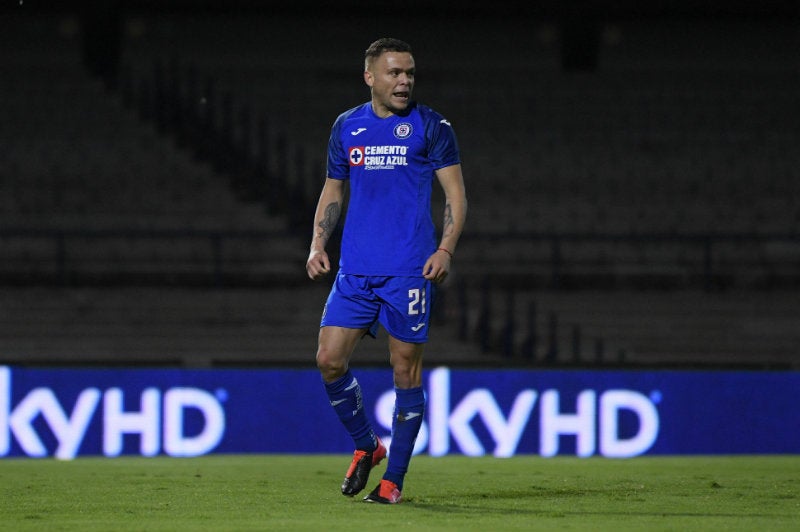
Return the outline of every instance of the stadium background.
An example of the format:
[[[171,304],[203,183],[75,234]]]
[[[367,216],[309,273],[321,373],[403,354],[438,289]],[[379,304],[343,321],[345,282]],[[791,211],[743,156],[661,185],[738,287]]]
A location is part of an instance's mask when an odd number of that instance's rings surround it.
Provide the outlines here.
[[[692,368],[796,370],[800,364],[800,182],[797,3],[791,2],[493,2],[405,2],[401,7],[360,3],[213,1],[39,2],[28,0],[3,4],[0,52],[0,363],[14,366],[257,367],[313,367],[317,323],[328,285],[307,282],[303,268],[329,128],[337,113],[368,98],[360,80],[362,49],[380,35],[403,37],[414,46],[419,69],[416,96],[440,110],[453,122],[461,143],[470,204],[469,223],[440,303],[427,364],[495,368]],[[357,364],[385,366],[384,342],[360,345]]]

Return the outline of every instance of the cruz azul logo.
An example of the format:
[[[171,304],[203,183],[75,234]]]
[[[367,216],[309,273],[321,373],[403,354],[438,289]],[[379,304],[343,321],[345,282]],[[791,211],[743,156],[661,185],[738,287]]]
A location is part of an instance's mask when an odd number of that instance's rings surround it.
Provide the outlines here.
[[[402,140],[410,137],[413,131],[412,124],[403,122],[394,127],[393,133],[395,137]]]
[[[645,453],[654,445],[659,433],[659,414],[653,399],[637,391],[625,389],[611,389],[600,392],[589,389],[578,392],[575,405],[561,404],[561,393],[554,389],[537,390],[524,388],[518,392],[507,416],[503,413],[492,392],[485,388],[473,388],[456,404],[451,404],[450,369],[438,368],[431,372],[426,392],[427,398],[426,420],[423,424],[414,449],[415,454],[427,450],[430,455],[441,456],[457,450],[468,456],[480,456],[488,452],[498,457],[510,457],[517,453],[520,442],[526,436],[530,438],[538,433],[538,455],[549,457],[559,454],[562,437],[574,438],[576,455],[584,458],[597,454],[606,457],[631,457]],[[375,417],[387,430],[391,430],[394,404],[394,390],[388,390],[376,402]],[[637,428],[634,433],[622,433],[620,420],[625,416],[635,418]],[[388,447],[391,438],[382,436],[384,442]],[[451,440],[460,448],[451,450]],[[539,419],[532,419],[535,411]]]
[[[187,387],[173,387],[163,391],[153,387],[146,388],[139,394],[137,410],[123,408],[126,391],[115,386],[103,391],[94,387],[83,388],[72,407],[62,404],[50,387],[37,387],[27,392],[16,404],[12,404],[12,372],[10,368],[0,366],[0,456],[7,456],[11,452],[12,439],[16,441],[24,454],[33,457],[47,457],[49,453],[45,440],[54,440],[55,448],[53,455],[60,459],[71,459],[77,456],[92,424],[93,419],[99,420],[102,433],[102,454],[110,457],[122,455],[124,436],[138,435],[140,455],[153,456],[163,452],[170,456],[198,456],[212,451],[220,442],[225,432],[225,412],[218,397],[202,389]],[[201,418],[200,427],[187,434],[186,417]]]
[[[351,167],[362,167],[366,170],[391,170],[398,166],[408,166],[407,162],[408,146],[396,145],[383,145],[381,146],[353,146],[348,149],[348,158]]]

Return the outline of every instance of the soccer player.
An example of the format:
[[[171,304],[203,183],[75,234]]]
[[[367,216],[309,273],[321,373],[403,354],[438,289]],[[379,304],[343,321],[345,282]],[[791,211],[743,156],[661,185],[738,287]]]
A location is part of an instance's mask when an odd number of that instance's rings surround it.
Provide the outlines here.
[[[340,491],[350,497],[365,489],[371,469],[384,459],[388,451],[372,429],[364,410],[361,388],[349,368],[350,357],[359,340],[368,334],[374,337],[380,323],[386,330],[396,398],[387,468],[379,484],[363,500],[387,504],[400,503],[404,480],[424,414],[425,397],[422,385],[422,354],[427,339],[436,284],[445,281],[465,222],[467,203],[456,137],[450,123],[437,112],[412,100],[415,77],[415,64],[410,45],[394,38],[381,38],[370,45],[365,54],[364,80],[371,92],[371,100],[339,115],[332,127],[328,145],[327,175],[315,213],[314,228],[306,269],[310,279],[319,280],[332,270],[325,247],[342,213],[346,182],[349,182],[349,199],[340,252],[339,268],[321,318],[316,359],[331,405],[354,441],[356,450]],[[431,215],[431,196],[434,176],[444,191],[443,233],[438,240]]]

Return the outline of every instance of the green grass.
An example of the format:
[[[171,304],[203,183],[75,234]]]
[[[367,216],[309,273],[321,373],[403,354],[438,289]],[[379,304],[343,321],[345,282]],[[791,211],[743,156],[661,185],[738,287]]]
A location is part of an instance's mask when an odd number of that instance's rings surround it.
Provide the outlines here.
[[[46,459],[0,459],[0,530],[348,530],[489,530],[796,530],[800,521],[800,456],[712,457],[644,457],[625,460],[523,457],[504,459],[451,456],[440,458],[414,457],[406,482],[403,504],[392,507],[363,503],[361,497],[345,498],[339,492],[339,484],[350,458],[346,456],[253,455],[249,456],[215,455],[189,459],[155,458],[82,458],[67,462]],[[382,464],[373,474],[370,489],[385,468]]]

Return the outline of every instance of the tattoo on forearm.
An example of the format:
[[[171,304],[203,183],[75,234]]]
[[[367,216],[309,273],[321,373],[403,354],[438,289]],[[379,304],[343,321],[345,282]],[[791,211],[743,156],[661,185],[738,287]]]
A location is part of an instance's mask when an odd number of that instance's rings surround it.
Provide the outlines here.
[[[340,215],[340,206],[338,202],[332,202],[325,209],[323,219],[318,224],[320,229],[316,236],[323,242],[327,242],[335,228]]]
[[[443,234],[444,236],[448,235],[452,233],[454,229],[454,222],[451,205],[448,202],[445,207],[443,225]]]

